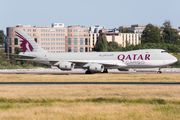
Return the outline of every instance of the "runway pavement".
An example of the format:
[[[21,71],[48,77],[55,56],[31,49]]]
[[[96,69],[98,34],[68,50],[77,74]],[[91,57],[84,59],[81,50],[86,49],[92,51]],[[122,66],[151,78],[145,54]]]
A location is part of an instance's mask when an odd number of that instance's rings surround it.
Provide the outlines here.
[[[59,69],[53,69],[49,68],[43,69],[45,68],[42,68],[38,69],[2,69],[0,70],[0,74],[55,74],[60,75],[77,74],[84,74],[86,70],[80,69],[75,69],[72,71],[62,71]],[[116,69],[108,70],[109,73],[118,74],[133,74],[131,73],[135,74],[148,73],[150,74],[153,73],[157,73],[158,69],[159,68],[153,68],[151,69],[131,69],[128,71],[119,71]],[[161,70],[163,74],[180,74],[180,68],[162,68]]]

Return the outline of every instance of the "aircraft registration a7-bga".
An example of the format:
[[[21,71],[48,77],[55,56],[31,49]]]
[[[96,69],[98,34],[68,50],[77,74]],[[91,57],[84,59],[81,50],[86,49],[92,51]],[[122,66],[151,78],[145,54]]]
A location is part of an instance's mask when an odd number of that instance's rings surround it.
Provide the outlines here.
[[[22,52],[20,52],[18,56],[20,56],[22,60],[29,60],[37,62],[51,65],[56,66],[60,69],[63,70],[72,70],[75,68],[80,68],[87,69],[86,74],[95,73],[97,72],[108,73],[108,69],[116,69],[124,71],[128,71],[129,68],[152,68],[166,66],[175,63],[178,59],[165,51],[166,50],[160,49],[150,49],[136,50],[124,52],[80,52],[74,53],[70,52],[66,53],[51,53],[43,50],[29,35],[22,30],[21,29],[17,29],[16,31],[15,29],[16,35],[19,39],[21,43],[20,45],[22,50]],[[158,72],[159,73],[161,73],[160,68]]]

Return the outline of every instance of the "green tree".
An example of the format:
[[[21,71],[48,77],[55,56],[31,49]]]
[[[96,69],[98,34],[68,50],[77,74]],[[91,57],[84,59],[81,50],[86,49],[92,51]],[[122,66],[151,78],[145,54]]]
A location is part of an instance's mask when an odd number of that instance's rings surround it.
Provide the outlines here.
[[[107,34],[103,33],[102,38],[103,47],[102,51],[107,51],[107,46],[108,42],[107,41],[106,35]]]
[[[121,45],[120,47],[118,43],[113,41],[114,42],[108,42],[108,51],[121,51],[122,49]]]
[[[4,37],[5,39],[5,36],[3,30],[0,30],[0,45],[3,45],[5,42]]]
[[[100,42],[98,43],[96,48],[98,52],[99,51],[108,51],[108,46],[107,48],[108,44],[108,43],[105,33],[103,33],[102,36],[102,42]]]
[[[126,47],[130,45],[128,41],[126,39],[125,44],[126,42]]]
[[[142,44],[147,43],[162,43],[160,32],[160,29],[159,28],[154,26],[155,25],[149,24],[148,24],[143,32],[142,39],[141,37],[141,42]]]
[[[118,31],[121,33],[131,33],[130,29],[125,28],[127,29],[123,30]]]
[[[2,61],[7,61],[5,52],[2,48],[0,51],[0,63],[4,62]]]
[[[164,27],[170,29],[171,29],[172,25],[171,27],[171,22],[168,20],[166,20],[163,24]]]
[[[20,54],[18,53],[22,52],[22,49],[17,47],[15,49],[15,54]]]
[[[97,44],[96,51],[102,51],[103,47],[103,43],[101,42],[100,42]]]
[[[165,43],[178,44],[180,44],[180,37],[177,30],[173,29],[171,25],[171,22],[168,20],[163,23],[164,28],[163,33],[163,39]]]

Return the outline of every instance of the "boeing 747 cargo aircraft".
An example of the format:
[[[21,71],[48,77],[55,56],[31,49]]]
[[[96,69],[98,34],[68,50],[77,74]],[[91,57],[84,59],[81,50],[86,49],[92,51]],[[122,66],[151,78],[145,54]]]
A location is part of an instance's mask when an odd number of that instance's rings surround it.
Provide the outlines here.
[[[17,56],[20,56],[22,60],[29,60],[37,62],[51,65],[56,66],[60,69],[63,70],[72,70],[75,68],[80,68],[87,69],[86,74],[101,72],[107,73],[108,69],[112,69],[125,70],[125,71],[129,69],[130,68],[152,68],[166,66],[175,63],[178,59],[165,51],[166,50],[160,49],[150,49],[136,50],[125,52],[91,52],[65,53],[51,53],[43,50],[29,35],[22,30],[18,28],[15,32],[21,43],[20,45],[22,50],[22,52]],[[160,69],[158,72],[161,73]]]

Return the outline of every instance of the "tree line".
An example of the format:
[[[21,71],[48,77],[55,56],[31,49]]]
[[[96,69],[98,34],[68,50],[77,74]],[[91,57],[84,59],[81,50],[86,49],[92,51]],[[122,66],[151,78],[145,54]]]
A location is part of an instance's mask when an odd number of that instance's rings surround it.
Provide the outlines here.
[[[102,42],[100,42],[97,44],[96,51],[125,51],[143,49],[163,49],[171,53],[180,53],[180,35],[179,35],[177,30],[172,28],[170,21],[165,21],[162,27],[158,27],[151,24],[146,25],[146,27],[143,32],[141,38],[141,44],[136,45],[132,45],[126,44],[128,46],[124,47],[123,47],[116,42],[108,42],[104,33],[102,36]],[[128,32],[130,31],[126,30],[124,30]],[[122,30],[121,32],[123,32]]]
[[[148,24],[143,32],[141,42],[142,44],[147,43],[160,43],[165,44],[163,43],[169,44],[173,44],[180,45],[180,37],[177,30],[172,28],[170,21],[166,21],[162,24],[164,25],[160,28],[158,28],[158,27],[151,24]]]
[[[18,69],[27,68],[31,68],[42,67],[49,68],[50,66],[39,63],[38,63],[31,61],[18,60],[19,58],[20,57],[10,55],[10,59],[8,61],[7,58],[7,54],[5,54],[5,52],[2,48],[0,51],[0,69]],[[19,54],[17,53],[21,52],[21,48],[16,48],[15,50],[15,54]]]

